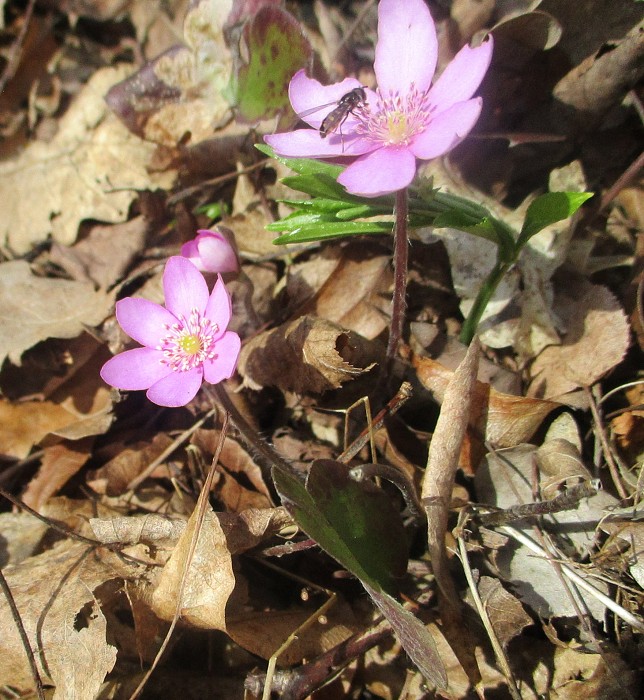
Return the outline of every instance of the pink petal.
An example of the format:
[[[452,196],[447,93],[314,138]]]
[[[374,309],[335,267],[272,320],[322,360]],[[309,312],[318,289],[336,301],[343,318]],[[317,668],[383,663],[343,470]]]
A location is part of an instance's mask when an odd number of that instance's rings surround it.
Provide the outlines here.
[[[468,101],[458,103],[435,117],[424,132],[418,135],[410,147],[415,156],[424,160],[434,158],[443,154],[455,147],[465,138],[476,122],[481,112],[482,101],[479,97]]]
[[[121,390],[137,390],[146,389],[165,377],[172,371],[167,365],[162,363],[163,355],[160,351],[149,348],[136,348],[117,355],[106,362],[100,371],[101,378],[108,384]]]
[[[381,0],[378,9],[378,37],[376,46],[374,68],[380,91],[386,97],[390,91],[406,94],[413,82],[420,93],[429,88],[436,67],[438,46],[434,23],[424,0]]]
[[[232,376],[235,370],[240,351],[241,343],[239,336],[235,333],[230,331],[225,333],[223,337],[216,342],[217,355],[214,359],[205,361],[203,367],[205,380],[211,384],[215,384]]]
[[[428,98],[431,104],[435,106],[440,113],[452,105],[470,99],[479,86],[490,64],[493,50],[493,40],[490,35],[485,42],[476,48],[465,46],[461,49],[445,69],[429,92]]]
[[[361,85],[355,78],[346,78],[341,82],[326,86],[307,76],[304,70],[300,70],[292,78],[289,87],[289,97],[294,111],[305,121],[315,128],[319,128],[325,116],[336,106],[338,101],[347,93]]]
[[[319,131],[311,129],[301,129],[290,132],[276,134],[265,136],[264,139],[275,151],[279,155],[286,157],[319,158],[333,158],[360,155],[377,147],[370,141],[345,130],[346,125],[342,126],[342,134],[335,133],[324,139],[320,136]]]
[[[146,299],[129,297],[117,302],[116,307],[116,317],[123,330],[132,338],[143,345],[153,348],[158,346],[161,338],[166,332],[165,326],[175,324],[177,319],[163,307]]]
[[[150,387],[146,394],[147,398],[152,402],[160,406],[175,407],[183,406],[193,399],[200,387],[203,379],[203,370],[201,366],[188,371],[178,372],[173,372]]]
[[[219,333],[223,334],[227,327],[231,317],[232,309],[231,298],[220,276],[219,277],[208,300],[204,314],[210,321],[216,323],[219,329]]]
[[[163,276],[163,284],[165,296],[165,304],[168,310],[176,316],[187,319],[193,309],[203,312],[208,301],[209,294],[206,282],[202,275],[193,264],[186,257],[174,256],[167,261]]]
[[[416,164],[415,157],[408,148],[400,147],[384,147],[378,150],[359,158],[345,169],[338,180],[350,193],[370,197],[374,197],[390,193],[401,189],[410,184],[416,174]]]

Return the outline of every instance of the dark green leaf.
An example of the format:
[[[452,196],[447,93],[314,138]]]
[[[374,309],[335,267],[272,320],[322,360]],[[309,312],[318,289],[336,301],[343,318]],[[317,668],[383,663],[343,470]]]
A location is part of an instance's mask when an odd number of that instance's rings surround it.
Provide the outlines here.
[[[373,588],[393,591],[397,589],[396,580],[405,574],[407,559],[407,543],[400,516],[393,507],[387,494],[369,482],[356,482],[349,476],[347,466],[333,460],[317,460],[312,463],[305,486],[294,477],[274,469],[273,477],[283,504],[306,533],[345,568]]]
[[[299,175],[289,176],[282,178],[282,182],[287,186],[297,191],[303,192],[314,197],[318,197],[336,199],[349,202],[356,201],[361,201],[348,194],[344,188],[336,182],[335,178],[324,173],[314,173],[307,175]]]
[[[363,581],[365,589],[394,630],[401,645],[422,674],[439,688],[443,689],[447,688],[447,674],[437,650],[432,636],[423,623],[397,601],[386,593],[372,588]]]

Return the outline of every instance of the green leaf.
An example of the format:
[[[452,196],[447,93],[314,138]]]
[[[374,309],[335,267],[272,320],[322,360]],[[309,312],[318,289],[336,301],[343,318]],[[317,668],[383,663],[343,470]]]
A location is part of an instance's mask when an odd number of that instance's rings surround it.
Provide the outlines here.
[[[349,477],[347,466],[332,460],[316,460],[312,464],[305,484],[287,472],[274,468],[272,474],[283,504],[299,525],[326,552],[357,577],[378,608],[392,626],[402,646],[424,676],[440,688],[447,687],[447,676],[431,635],[424,624],[386,591],[396,589],[396,579],[404,574],[407,561],[404,530],[398,513],[394,510],[388,497],[369,482],[355,482]]]
[[[306,224],[290,232],[275,239],[273,243],[277,245],[300,243],[306,243],[367,234],[390,234],[392,229],[392,223],[378,222],[332,221]],[[276,222],[265,227],[270,230],[283,230],[276,227],[284,222]]]
[[[303,530],[346,569],[373,588],[392,592],[397,589],[396,580],[405,574],[407,562],[406,535],[400,518],[386,493],[369,482],[357,482],[349,476],[347,465],[331,460],[315,460],[311,465],[305,485],[296,478],[284,472],[273,469],[273,478],[283,504]]]
[[[282,183],[291,188],[297,191],[303,192],[311,196],[352,202],[361,200],[348,194],[344,188],[336,182],[336,178],[325,173],[318,172],[310,174],[289,176],[282,178]]]
[[[439,655],[432,636],[424,624],[396,600],[384,592],[373,589],[367,583],[363,582],[365,589],[381,612],[391,625],[400,643],[410,658],[424,676],[439,688],[443,689],[447,688],[447,674]]]
[[[289,205],[295,209],[317,211],[321,213],[336,213],[345,209],[355,209],[354,204],[333,199],[315,198],[316,199],[296,200],[281,199],[276,201]]]
[[[529,205],[521,232],[517,243],[520,249],[530,238],[549,225],[566,219],[573,215],[585,201],[592,197],[594,193],[566,192],[552,192],[539,196]]]
[[[288,158],[277,155],[271,147],[266,144],[254,144],[259,151],[283,164],[293,171],[303,175],[324,174],[336,179],[344,169],[344,167],[322,161],[302,158]]]
[[[241,66],[234,84],[237,91],[237,107],[240,117],[249,123],[272,117],[288,108],[288,87],[291,77],[300,69],[308,65],[312,54],[311,46],[302,32],[299,22],[289,13],[274,5],[264,5],[257,12],[244,26],[243,37],[248,53],[248,64]]]

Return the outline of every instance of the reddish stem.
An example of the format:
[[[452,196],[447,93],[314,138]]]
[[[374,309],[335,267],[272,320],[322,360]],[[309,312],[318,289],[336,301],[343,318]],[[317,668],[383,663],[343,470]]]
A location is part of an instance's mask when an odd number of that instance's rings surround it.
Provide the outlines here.
[[[394,233],[394,287],[392,305],[392,313],[389,338],[386,357],[388,368],[391,368],[401,336],[405,319],[408,260],[408,233],[407,228],[408,206],[408,193],[406,188],[397,192],[394,213],[395,218]]]

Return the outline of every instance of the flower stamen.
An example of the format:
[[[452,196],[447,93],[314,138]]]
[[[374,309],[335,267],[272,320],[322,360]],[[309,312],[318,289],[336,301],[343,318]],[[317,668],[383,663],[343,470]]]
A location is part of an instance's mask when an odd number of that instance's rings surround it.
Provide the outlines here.
[[[216,341],[220,334],[218,325],[202,315],[197,309],[193,308],[188,318],[179,318],[177,323],[164,326],[167,333],[162,339],[157,349],[161,350],[163,354],[162,363],[166,365],[173,371],[188,371],[200,366],[206,361],[216,358]]]

